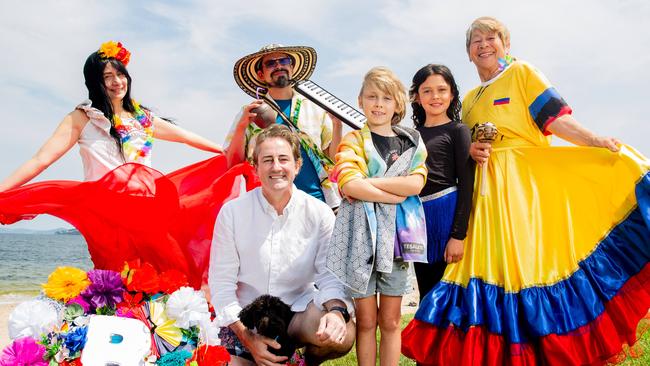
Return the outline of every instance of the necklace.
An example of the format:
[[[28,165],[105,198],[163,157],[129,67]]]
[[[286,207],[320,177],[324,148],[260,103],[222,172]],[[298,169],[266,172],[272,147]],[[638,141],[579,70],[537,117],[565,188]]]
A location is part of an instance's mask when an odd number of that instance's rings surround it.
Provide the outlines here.
[[[481,86],[475,97],[473,98],[472,103],[467,112],[464,116],[469,116],[469,114],[485,91],[495,80],[496,78],[501,76],[501,74],[517,59],[508,54],[503,58],[498,59],[499,66],[495,73],[484,83],[483,82]]]
[[[114,127],[121,140],[124,157],[127,162],[141,162],[149,155],[150,155],[153,142],[153,127],[152,122],[149,116],[140,106],[136,101],[132,101],[135,109],[133,113],[134,118],[133,119],[137,121],[146,135],[146,140],[141,147],[137,147],[131,140],[132,134],[137,128],[133,125],[124,124],[118,115],[113,115],[113,121]]]
[[[473,99],[472,98],[472,103],[469,107],[467,111],[467,113],[465,113],[466,118],[468,117],[474,107],[477,103],[484,92],[491,84],[487,84],[489,85],[481,86],[479,89],[477,93]]]

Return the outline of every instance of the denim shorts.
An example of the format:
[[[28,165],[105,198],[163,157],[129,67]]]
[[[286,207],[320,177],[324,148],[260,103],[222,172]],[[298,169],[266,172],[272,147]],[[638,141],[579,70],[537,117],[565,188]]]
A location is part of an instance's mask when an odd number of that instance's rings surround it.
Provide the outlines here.
[[[409,262],[399,261],[394,261],[393,264],[392,272],[390,273],[377,272],[375,268],[374,268],[369,280],[368,287],[365,294],[357,293],[359,292],[350,291],[350,296],[353,298],[363,298],[376,295],[378,293],[389,296],[402,296],[408,293],[410,286],[408,283],[408,277]]]

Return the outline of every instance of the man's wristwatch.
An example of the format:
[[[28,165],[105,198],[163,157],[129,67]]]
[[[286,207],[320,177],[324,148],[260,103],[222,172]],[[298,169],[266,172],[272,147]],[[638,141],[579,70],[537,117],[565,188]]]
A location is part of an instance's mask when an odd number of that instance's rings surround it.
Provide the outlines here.
[[[348,323],[350,320],[350,315],[347,309],[347,308],[340,306],[332,306],[328,311],[328,312],[337,311],[341,313],[343,317],[345,322]]]

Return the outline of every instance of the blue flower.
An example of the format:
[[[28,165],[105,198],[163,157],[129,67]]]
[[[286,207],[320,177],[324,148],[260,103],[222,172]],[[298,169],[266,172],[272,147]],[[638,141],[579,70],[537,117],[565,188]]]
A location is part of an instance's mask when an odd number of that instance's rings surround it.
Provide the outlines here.
[[[68,332],[65,336],[64,345],[69,350],[71,355],[76,353],[82,349],[85,345],[87,338],[87,326],[79,327],[74,328]]]

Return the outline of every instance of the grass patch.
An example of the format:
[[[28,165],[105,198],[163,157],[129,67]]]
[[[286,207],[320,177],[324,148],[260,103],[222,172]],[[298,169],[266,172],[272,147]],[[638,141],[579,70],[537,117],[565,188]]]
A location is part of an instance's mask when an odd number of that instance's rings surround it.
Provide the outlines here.
[[[645,366],[650,365],[650,331],[647,331],[639,341],[636,347],[642,351],[641,356],[637,358],[628,357],[628,359],[620,365],[625,366]],[[342,358],[324,363],[323,365],[330,366],[353,366],[357,364],[356,350],[353,348],[349,354]],[[403,356],[401,356],[399,366],[414,366],[416,362]],[[413,314],[407,314],[402,316],[401,325],[403,329],[413,317]],[[379,347],[379,334],[378,332],[377,337],[378,342],[376,347]]]
[[[323,365],[328,366],[352,366],[357,365],[357,360],[356,351],[353,346],[353,350],[344,357],[324,363]],[[414,361],[401,355],[400,359],[399,366],[411,366],[416,365]],[[402,316],[401,325],[403,330],[409,322],[413,317],[413,314],[406,314]],[[379,330],[377,333],[377,353],[379,350]],[[379,365],[379,363],[376,364]]]

